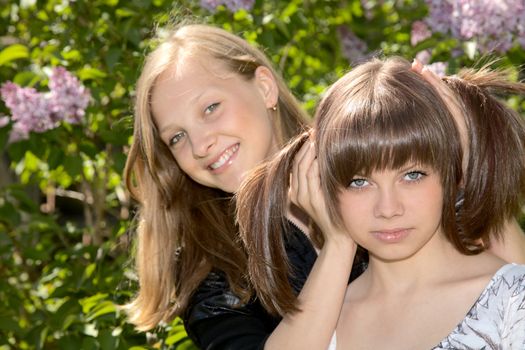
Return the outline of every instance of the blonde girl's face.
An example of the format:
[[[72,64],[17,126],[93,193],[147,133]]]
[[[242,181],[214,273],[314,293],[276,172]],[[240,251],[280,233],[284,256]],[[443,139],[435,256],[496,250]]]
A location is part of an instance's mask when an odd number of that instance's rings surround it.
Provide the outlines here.
[[[396,170],[375,171],[369,176],[355,176],[346,189],[341,192],[339,196],[340,210],[345,226],[356,242],[369,251],[370,256],[385,261],[398,261],[406,259],[425,249],[428,243],[441,229],[441,219],[443,207],[443,191],[439,174],[430,167],[410,164]]]
[[[168,146],[181,169],[195,181],[205,186],[217,188],[230,193],[234,193],[247,173],[279,149],[275,134],[271,108],[277,103],[278,92],[271,72],[265,67],[258,67],[254,79],[248,80],[226,69],[221,61],[213,59],[201,60],[186,58],[182,64],[178,64],[177,71],[170,69],[164,72],[158,79],[152,92],[151,105],[153,116],[163,142]]]

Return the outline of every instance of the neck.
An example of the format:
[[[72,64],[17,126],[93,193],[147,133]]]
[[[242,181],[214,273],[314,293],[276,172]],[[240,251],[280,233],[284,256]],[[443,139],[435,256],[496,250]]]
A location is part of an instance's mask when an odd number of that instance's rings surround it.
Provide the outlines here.
[[[411,256],[401,260],[391,261],[383,260],[376,256],[370,254],[369,266],[366,272],[367,283],[370,293],[404,293],[408,290],[421,287],[427,287],[442,280],[451,276],[466,256],[460,253],[445,237],[441,232],[437,232],[421,249]]]

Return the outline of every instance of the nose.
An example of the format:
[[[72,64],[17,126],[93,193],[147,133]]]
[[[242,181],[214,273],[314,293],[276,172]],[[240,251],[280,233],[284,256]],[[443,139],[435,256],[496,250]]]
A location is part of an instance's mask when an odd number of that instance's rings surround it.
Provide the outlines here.
[[[197,159],[206,157],[210,152],[210,151],[216,143],[216,137],[214,133],[208,131],[202,130],[197,130],[194,134],[190,136],[192,146],[192,150],[194,158]]]
[[[394,187],[389,187],[387,188],[382,188],[378,191],[374,208],[374,216],[381,218],[390,218],[404,214],[404,206],[401,198]]]

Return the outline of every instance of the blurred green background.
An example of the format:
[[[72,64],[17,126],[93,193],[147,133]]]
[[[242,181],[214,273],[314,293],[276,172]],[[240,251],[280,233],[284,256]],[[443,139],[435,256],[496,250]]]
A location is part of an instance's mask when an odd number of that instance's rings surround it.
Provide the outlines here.
[[[122,172],[131,135],[134,88],[145,55],[152,47],[155,28],[184,19],[218,25],[263,48],[310,114],[324,89],[358,62],[374,55],[400,55],[410,59],[418,57],[438,71],[453,73],[460,67],[473,65],[492,51],[500,58],[498,65],[514,67],[516,79],[520,78],[519,66],[525,62],[525,7],[522,0],[453,0],[367,0],[246,1],[82,0],[14,1],[0,0],[0,83],[12,82],[22,87],[31,87],[43,94],[49,91],[49,76],[53,67],[65,67],[91,92],[91,101],[80,124],[61,122],[46,132],[31,132],[26,139],[9,139],[16,124],[6,103],[0,102],[0,116],[5,123],[0,132],[0,349],[194,349],[178,319],[147,333],[136,333],[116,306],[129,300],[137,288],[130,261],[133,238],[133,205],[122,184]],[[525,106],[522,99],[514,97],[507,101],[522,114]],[[468,3],[485,7],[469,11]]]

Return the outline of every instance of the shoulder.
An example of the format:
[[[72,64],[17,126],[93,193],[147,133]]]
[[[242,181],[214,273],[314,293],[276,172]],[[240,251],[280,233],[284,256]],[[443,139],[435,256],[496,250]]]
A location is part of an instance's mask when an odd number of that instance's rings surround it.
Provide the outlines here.
[[[501,328],[503,348],[516,349],[521,349],[525,348],[525,265],[513,264],[507,264],[500,269],[494,277],[494,283],[491,292],[497,299],[498,295],[502,298],[498,312],[501,316],[503,320]]]
[[[257,300],[252,300],[244,304],[240,302],[240,298],[231,291],[226,276],[220,271],[212,271],[197,288],[191,298],[190,302],[183,315],[184,326],[189,336],[199,347],[209,349],[258,349],[262,347],[267,337],[275,327],[279,320],[270,315],[265,311]]]
[[[522,265],[510,263],[502,266],[495,272],[485,290],[486,297],[490,299],[505,299],[512,296],[522,295],[522,297],[525,297],[525,265]]]
[[[216,316],[223,313],[245,313],[250,304],[242,305],[240,302],[240,298],[231,291],[225,274],[220,271],[216,270],[209,273],[208,275],[195,290],[192,296],[184,314],[184,318],[186,322],[190,322]]]
[[[479,300],[484,309],[504,317],[500,320],[506,325],[514,324],[516,318],[521,318],[521,321],[525,327],[525,265],[511,264],[506,264],[496,272]]]
[[[501,283],[496,283],[496,288],[506,288],[520,292],[525,294],[525,265],[511,263],[503,266],[494,274],[493,279],[496,282],[503,282]]]
[[[525,349],[525,292],[525,265],[507,264],[498,269],[477,301],[472,307],[465,318],[457,327],[436,349],[448,349],[452,348],[471,349],[491,348],[506,349]]]

